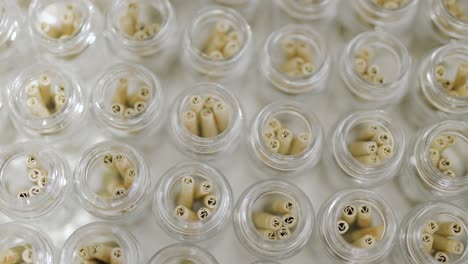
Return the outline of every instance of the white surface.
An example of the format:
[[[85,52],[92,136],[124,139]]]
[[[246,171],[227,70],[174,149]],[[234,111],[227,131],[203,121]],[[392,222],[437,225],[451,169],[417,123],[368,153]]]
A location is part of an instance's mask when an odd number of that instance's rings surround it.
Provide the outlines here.
[[[219,263],[227,264],[248,263],[260,260],[249,253],[237,239],[231,219],[230,223],[224,231],[209,240],[197,243],[213,254]],[[248,156],[245,141],[242,141],[241,145],[234,155],[227,157],[221,162],[216,163],[216,167],[226,176],[230,183],[236,200],[245,189],[264,177],[260,176],[251,168],[246,160]],[[128,225],[129,230],[134,234],[140,243],[147,259],[161,248],[178,242],[171,238],[156,224],[149,208],[140,222]],[[153,177],[155,181],[169,168],[183,161],[191,160],[175,149],[166,130],[158,134],[160,145],[156,148],[143,150],[152,163],[153,170]],[[327,175],[322,173],[323,170],[320,165],[313,170],[300,177],[290,180],[297,185],[308,195],[316,213],[324,201],[337,191],[331,188],[326,181]],[[258,74],[258,65],[255,60],[248,70],[248,77],[246,83],[240,82],[240,99],[244,108],[247,126],[242,130],[245,137],[248,133],[248,128],[252,119],[264,105],[254,95],[254,90],[263,88],[257,78]],[[76,216],[72,218],[66,226],[40,224],[41,228],[53,236],[58,252],[67,236],[77,228],[87,223],[98,220],[78,207]],[[372,190],[383,196],[392,206],[399,220],[413,207],[404,197],[395,180]],[[313,237],[308,245],[296,256],[280,262],[283,263],[331,263],[322,250],[319,241],[317,228],[315,228]],[[272,1],[264,0],[257,13],[257,20],[253,28],[257,49],[261,46],[266,35],[271,31],[270,8]],[[187,86],[180,76],[183,72],[176,69],[170,77],[163,79],[165,85],[164,89],[168,98],[167,102],[172,102],[175,96]],[[192,16],[194,1],[175,0],[176,13],[183,27]],[[330,127],[337,119],[337,115],[333,110],[333,103],[315,113],[326,127],[325,131],[329,133]],[[104,138],[97,134],[88,141],[79,152],[63,151],[73,168],[77,159],[84,149],[88,148],[94,143]],[[330,33],[326,34],[332,41],[331,45],[336,52],[342,44]],[[455,201],[460,206],[468,207],[468,199]],[[4,216],[0,216],[0,223],[9,222]],[[332,80],[328,88],[332,89],[336,82]],[[383,263],[396,263],[389,259]],[[336,78],[336,74],[332,71],[332,78]],[[397,114],[396,118],[401,119],[401,115]],[[407,132],[413,133],[412,129]],[[23,140],[18,138],[14,141]]]

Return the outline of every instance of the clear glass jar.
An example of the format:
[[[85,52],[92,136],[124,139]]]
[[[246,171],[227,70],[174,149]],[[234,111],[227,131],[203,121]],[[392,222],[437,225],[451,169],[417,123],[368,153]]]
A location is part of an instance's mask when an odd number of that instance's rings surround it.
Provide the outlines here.
[[[106,57],[102,48],[102,39],[99,37],[103,27],[103,20],[93,3],[89,0],[69,0],[65,1],[59,0],[34,0],[29,7],[28,24],[33,46],[36,50],[36,55],[39,56],[38,60],[46,59],[49,63],[57,63],[62,66],[67,67],[70,71],[77,72],[85,78],[89,78],[94,77],[95,72],[102,67]]]
[[[320,236],[320,241],[324,250],[334,263],[380,263],[389,255],[395,243],[397,227],[397,220],[391,207],[382,197],[371,191],[359,189],[341,191],[329,198],[322,206],[318,214],[319,218],[318,221]],[[369,210],[370,223],[366,223],[359,221],[359,215],[353,220],[346,218],[344,214],[348,208],[354,208],[355,217],[366,205]],[[355,242],[370,234],[374,238],[372,247],[366,248]],[[342,224],[342,220],[348,228],[341,228]]]
[[[420,15],[416,27],[419,29],[415,32],[418,39],[418,43],[422,43],[426,45],[437,46],[447,43],[452,39],[464,41],[468,41],[468,21],[465,14],[464,18],[455,16],[451,13],[447,3],[454,2],[462,8],[466,10],[468,6],[465,1],[451,1],[427,0],[422,2]]]
[[[468,61],[468,44],[452,42],[437,49],[423,60],[419,68],[419,72],[415,89],[412,89],[404,104],[407,112],[412,113],[411,115],[405,115],[409,122],[418,127],[429,125],[439,120],[456,119],[460,119],[465,118],[468,111],[468,96],[457,96],[446,89],[439,83],[437,69],[443,64],[447,75],[451,78],[456,75],[457,68],[460,64]]]
[[[468,262],[468,256],[466,246],[468,243],[468,237],[466,231],[468,227],[468,216],[465,209],[461,208],[449,203],[437,202],[426,203],[412,210],[401,223],[400,228],[398,233],[397,244],[395,248],[394,258],[397,263],[409,264],[444,263],[460,264]],[[448,254],[448,260],[444,261],[438,261],[426,249],[423,243],[422,237],[426,229],[426,225],[429,220],[440,222],[457,221],[465,232],[457,237],[457,240],[461,241],[465,246],[463,254]]]
[[[412,25],[416,16],[419,4],[419,0],[410,0],[402,2],[402,6],[386,6],[377,4],[375,0],[360,0],[356,1],[343,1],[340,6],[338,12],[339,21],[344,30],[345,39],[350,39],[359,33],[379,28],[398,36],[399,40],[406,44],[410,44],[413,36]]]
[[[176,239],[186,241],[196,241],[205,240],[214,236],[222,230],[229,221],[232,212],[233,204],[233,196],[231,188],[228,182],[221,172],[214,168],[206,164],[195,162],[185,162],[171,168],[165,172],[158,182],[153,200],[153,212],[156,222],[171,236]],[[182,202],[181,193],[183,181],[186,177],[190,177],[196,188],[198,184],[207,181],[211,183],[212,188],[210,193],[203,196],[197,195],[196,190],[191,198],[192,200],[192,206]],[[177,207],[186,204],[185,208],[197,218],[189,219],[179,218],[177,214]],[[210,207],[202,200],[211,194],[216,200],[215,206]],[[208,218],[203,218],[199,214],[201,208],[207,208],[209,212]],[[193,198],[199,196],[199,198]]]
[[[191,263],[216,264],[218,264],[217,260],[208,252],[200,247],[193,244],[174,244],[161,249],[157,253],[152,256],[148,263],[149,264],[168,264]]]
[[[325,167],[328,175],[327,180],[335,189],[343,189],[351,186],[368,187],[372,187],[390,180],[399,172],[406,146],[406,140],[402,129],[396,121],[388,114],[384,111],[380,110],[373,110],[353,113],[339,122],[331,136],[329,143],[328,151],[324,160],[326,165]],[[387,134],[388,142],[392,149],[391,151],[392,155],[378,163],[373,164],[369,163],[367,164],[362,162],[353,156],[350,150],[350,144],[355,142],[366,141],[360,139],[361,130],[369,126],[377,126],[379,131],[383,131]]]
[[[261,61],[260,70],[264,80],[261,88],[257,90],[262,101],[270,102],[285,98],[303,101],[311,104],[320,103],[320,101],[309,95],[316,95],[324,90],[326,86],[331,66],[331,57],[328,51],[327,45],[321,35],[306,25],[288,25],[270,34],[262,50],[260,60]],[[312,71],[303,73],[302,70],[308,65],[312,66]],[[298,65],[289,65],[295,60],[300,60]],[[289,45],[294,45],[292,52]]]
[[[65,243],[62,249],[60,257],[60,264],[68,264],[72,263],[75,264],[82,263],[80,257],[79,252],[82,253],[81,249],[85,248],[90,245],[98,244],[104,247],[120,248],[122,253],[120,259],[121,263],[143,263],[145,258],[138,242],[134,236],[127,230],[120,226],[104,222],[94,222],[81,227],[72,234]]]
[[[301,189],[289,182],[282,180],[263,180],[251,186],[245,190],[238,200],[234,214],[234,226],[237,237],[248,251],[262,259],[273,260],[279,260],[288,258],[297,254],[305,247],[312,235],[315,224],[314,213],[313,207],[306,195]],[[274,204],[279,200],[284,200],[293,204],[291,214],[297,218],[295,227],[291,228],[289,237],[284,237],[284,239],[267,239],[264,235],[259,232],[254,223],[254,214],[261,212],[270,204]]]
[[[243,113],[237,98],[229,91],[219,84],[213,83],[199,83],[182,92],[176,99],[171,114],[171,133],[176,146],[180,151],[194,159],[205,160],[219,160],[233,152],[239,146],[241,133],[243,126]],[[184,114],[191,109],[191,101],[194,96],[198,96],[202,98],[214,97],[216,101],[225,103],[228,114],[228,126],[221,132],[217,135],[212,137],[204,137],[193,134],[184,124]]]
[[[2,131],[2,137],[0,140],[0,144],[9,142],[13,142],[16,132],[13,128],[7,112],[7,108],[4,101],[3,100],[3,93],[0,92],[0,131]]]
[[[131,2],[132,5],[136,4],[138,13],[136,19],[129,15],[135,11],[128,11],[130,3],[128,0],[118,0],[113,2],[111,7],[106,16],[106,27],[105,34],[108,45],[116,55],[126,60],[129,60],[143,65],[158,73],[164,73],[170,70],[178,47],[178,38],[179,32],[173,7],[169,0],[140,0]],[[138,31],[150,33],[140,38]],[[141,30],[137,29],[140,24],[145,29]],[[157,27],[153,33],[152,24]],[[151,28],[151,32],[147,31]]]
[[[431,201],[451,200],[468,195],[468,155],[467,151],[468,147],[468,123],[460,121],[444,121],[433,125],[421,131],[414,140],[407,152],[407,156],[399,179],[402,191],[411,200],[416,202]],[[450,160],[451,164],[451,169],[454,173],[453,177],[447,176],[436,166],[433,163],[431,156],[431,150],[435,139],[440,136],[446,136],[449,135],[453,136],[455,140],[450,146],[443,150],[438,152],[441,158],[446,158]]]
[[[80,84],[74,77],[63,71],[59,68],[48,64],[36,64],[27,68],[17,75],[9,86],[7,92],[8,104],[10,116],[18,132],[27,137],[41,139],[49,143],[57,145],[73,145],[78,144],[84,138],[86,134],[83,128],[87,126],[87,112]],[[62,98],[60,103],[55,104],[55,97]],[[45,87],[42,93],[39,87],[41,81],[44,81],[41,86]],[[52,102],[57,107],[50,107]],[[73,141],[69,140],[73,137]]]
[[[147,159],[143,155],[130,146],[122,143],[111,141],[106,141],[94,145],[85,152],[77,163],[74,173],[74,181],[75,193],[83,208],[91,214],[102,219],[124,221],[133,221],[143,213],[150,201],[150,194],[154,185],[152,183],[150,169]]]
[[[20,13],[15,4],[10,1],[6,0],[2,0],[0,3],[0,72],[5,72],[13,69],[18,64],[17,59],[19,58],[18,53],[18,45],[20,30]]]
[[[32,256],[33,263],[50,264],[58,264],[56,249],[51,240],[44,232],[33,226],[17,223],[6,223],[0,225],[0,252],[11,250],[15,253],[9,256],[18,256],[20,261],[14,263],[27,263],[20,260],[24,260],[23,255],[24,254],[25,258],[29,259],[28,257]],[[25,250],[21,252],[21,254],[19,250]]]
[[[160,80],[150,70],[142,66],[131,63],[118,63],[106,69],[98,78],[94,90],[92,91],[90,103],[95,120],[98,126],[109,135],[116,138],[133,141],[143,141],[148,144],[147,138],[155,134],[162,126],[166,117],[164,112],[165,108],[163,89]],[[113,107],[122,105],[120,101],[124,101],[123,109],[116,113]],[[148,88],[148,95],[144,96],[139,95],[143,88]],[[129,109],[135,110],[132,113]]]
[[[255,15],[259,4],[260,4],[260,0],[207,0],[208,3],[217,5],[222,6],[227,8],[231,8],[235,10],[244,16],[245,19],[251,23],[256,19]]]
[[[277,24],[276,28],[289,24],[306,24],[323,32],[327,28],[331,27],[332,21],[334,20],[336,13],[338,0],[318,0],[314,1],[294,0],[276,0],[273,5],[275,21],[273,22]]]
[[[62,216],[62,211],[66,211],[65,200],[70,194],[70,186],[69,182],[71,174],[67,161],[63,159],[61,155],[48,146],[30,141],[17,143],[6,148],[0,154],[0,209],[4,214],[13,219],[24,221],[33,219],[37,223],[39,218],[50,226],[50,219],[64,221],[60,219],[55,219],[58,215]]]
[[[230,88],[237,89],[242,85],[239,81],[247,70],[252,56],[253,49],[252,32],[246,20],[237,11],[227,8],[213,6],[204,8],[197,13],[184,34],[182,58],[181,59],[186,71],[187,76],[191,82],[198,81],[206,81],[230,84]],[[218,22],[223,22],[223,27],[227,25],[229,32],[238,32],[238,36],[237,52],[226,58],[213,58],[205,54],[205,45],[208,49],[208,44]],[[214,48],[218,44],[213,44]],[[222,46],[227,44],[223,42]]]
[[[377,30],[362,33],[356,36],[347,46],[344,50],[340,58],[339,67],[339,74],[341,78],[337,85],[337,89],[333,90],[332,97],[336,107],[340,113],[347,113],[350,109],[354,110],[359,109],[375,109],[397,104],[407,92],[409,79],[411,70],[411,57],[406,47],[394,36],[389,33],[383,31]],[[372,73],[375,66],[378,70],[377,74]],[[362,62],[365,67],[362,67]]]
[[[296,102],[290,101],[278,101],[267,106],[258,114],[252,124],[248,141],[249,148],[249,152],[256,167],[261,175],[276,176],[276,177],[297,176],[310,170],[320,161],[324,138],[322,125],[315,115],[305,110],[305,106]],[[293,138],[289,146],[289,151],[284,152],[271,147],[269,138],[264,135],[271,129],[270,123],[273,119],[279,121],[281,127],[287,129]],[[306,135],[305,143],[301,150],[293,151],[295,142],[302,133]],[[275,132],[277,141],[279,141],[280,130]],[[298,134],[297,138],[294,134]]]

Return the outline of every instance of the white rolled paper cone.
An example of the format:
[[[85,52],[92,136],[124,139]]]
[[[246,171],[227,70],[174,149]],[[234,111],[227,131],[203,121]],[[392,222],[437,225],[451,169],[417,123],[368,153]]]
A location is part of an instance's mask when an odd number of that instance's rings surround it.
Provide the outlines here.
[[[309,62],[305,63],[301,66],[301,71],[302,75],[307,75],[312,73],[315,69],[313,64]]]
[[[370,76],[375,76],[380,74],[380,69],[377,65],[373,64],[369,66],[367,70],[367,74]]]
[[[17,195],[16,195],[18,199],[25,199],[29,198],[29,190],[27,189],[21,189],[23,190],[18,191]]]
[[[457,175],[461,176],[465,174],[465,166],[468,166],[464,161],[464,159],[463,155],[456,151],[455,145],[450,145],[450,146],[446,148],[441,152],[440,151],[440,156],[450,161],[450,170],[454,172],[455,175]],[[462,140],[458,140],[456,145],[461,144]]]
[[[277,198],[272,200],[266,207],[266,210],[274,214],[286,214],[293,213],[296,209],[296,204],[293,200],[286,198],[280,197],[282,198]]]
[[[377,147],[378,149],[377,143],[374,141],[359,141],[352,143],[349,145],[349,149],[352,155],[356,157],[359,156],[374,154],[377,152]]]
[[[426,220],[424,232],[430,234],[434,234],[439,228],[439,226],[437,222],[431,219],[427,221]]]
[[[44,75],[39,76],[38,83],[40,93],[42,100],[46,106],[51,99],[51,79],[48,75],[42,74]]]
[[[446,236],[458,236],[462,234],[463,234],[464,230],[462,225],[459,222],[455,221],[451,221],[449,222],[439,222],[439,228],[436,232],[436,234]]]
[[[342,220],[338,220],[337,223],[337,232],[342,235],[346,233],[349,229],[349,225],[346,221]]]
[[[362,237],[366,235],[370,235],[374,237],[375,239],[380,240],[383,238],[384,233],[385,229],[383,225],[379,225],[381,226],[376,226],[372,227],[357,229],[351,232],[349,232],[344,236],[346,240],[351,241],[356,241]]]
[[[361,47],[356,56],[357,58],[361,58],[368,62],[373,59],[375,52],[375,50],[373,48],[369,47]]]
[[[39,86],[35,83],[30,83],[26,86],[25,90],[26,94],[30,97],[34,97],[40,100],[42,100],[42,97],[40,93]]]
[[[440,263],[449,263],[449,259],[450,261],[448,254],[442,251],[438,251],[434,254],[434,258]]]
[[[381,161],[392,157],[393,155],[393,149],[391,145],[387,144],[386,144],[378,147],[377,151],[377,155]]]
[[[311,62],[312,60],[312,54],[310,45],[306,42],[302,41],[299,41],[297,44],[296,53],[297,51],[297,56],[301,57],[305,62]]]
[[[301,71],[302,67],[302,66],[305,62],[302,58],[298,57],[295,57],[291,58],[284,63],[281,68],[284,73],[289,72]]]
[[[227,33],[230,29],[231,27],[228,21],[224,19],[220,19],[216,24],[215,27],[215,31],[218,33]]]
[[[279,130],[277,136],[277,140],[279,141],[280,145],[278,152],[280,154],[284,155],[288,155],[291,147],[291,145],[293,138],[293,133],[289,130],[285,128],[283,128]]]
[[[146,34],[148,37],[152,37],[158,34],[161,28],[159,24],[155,23],[151,23],[146,25],[144,30]]]
[[[175,208],[174,213],[175,217],[181,220],[188,221],[194,221],[198,220],[198,218],[197,214],[185,206],[180,205]]]
[[[433,239],[432,235],[428,234],[423,234],[422,237],[422,242],[427,252],[431,252],[432,250],[433,243]]]
[[[123,105],[119,104],[112,104],[111,106],[111,110],[113,114],[120,116],[123,116],[126,109],[127,108]]]
[[[143,112],[147,107],[147,104],[145,102],[141,101],[137,102],[136,102],[134,106],[135,114]]]
[[[277,153],[279,151],[280,145],[279,141],[277,139],[267,140],[267,145],[268,149],[275,153]]]
[[[211,181],[207,180],[204,181],[195,183],[194,192],[194,198],[197,199],[209,194],[213,191],[213,184]]]
[[[133,117],[136,113],[135,109],[133,108],[128,108],[126,109],[125,109],[124,113],[124,117],[129,118]]]
[[[235,42],[239,44],[241,44],[243,41],[243,37],[241,32],[237,31],[232,31],[227,34],[227,41],[230,42]]]
[[[126,78],[119,78],[118,82],[117,87],[114,93],[112,102],[116,104],[118,104],[125,105],[127,100],[128,86],[128,79]]]
[[[208,39],[204,46],[203,52],[208,55],[213,51],[217,51],[221,53],[222,56],[222,52],[221,52],[227,41],[227,37],[226,35],[221,33],[215,32]]]
[[[446,67],[444,65],[440,64],[436,66],[436,70],[435,70],[437,78],[445,78],[446,74]]]
[[[127,10],[127,16],[129,16],[134,22],[136,24],[138,20],[140,11],[140,7],[138,2],[132,1],[128,3]]]
[[[201,96],[195,95],[191,97],[189,101],[190,103],[190,108],[193,112],[198,113],[202,110],[204,105],[203,98]]]
[[[367,63],[364,59],[360,58],[355,58],[354,62],[355,66],[356,69],[358,73],[363,74],[367,72]]]
[[[110,246],[104,243],[94,243],[89,246],[89,252],[91,256],[95,258],[104,262],[109,263],[110,261],[112,249],[113,247]]]
[[[303,152],[310,144],[310,134],[306,132],[302,132],[304,133],[300,133],[297,137],[296,136],[293,140],[290,152],[290,155],[295,155]]]
[[[282,50],[283,50],[287,58],[289,59],[296,56],[297,55],[296,50],[297,52],[297,45],[294,41],[289,38],[284,38],[281,43]]]
[[[65,95],[61,94],[58,94],[54,96],[55,110],[56,112],[60,110],[66,103],[67,101],[67,97]]]
[[[357,138],[358,140],[367,141],[371,140],[377,133],[379,130],[379,126],[375,123],[370,123],[366,124],[363,124],[358,126],[357,129]]]
[[[119,247],[114,247],[111,252],[111,257],[110,264],[123,264],[124,262],[123,252],[121,248]]]
[[[276,140],[276,134],[272,129],[268,128],[264,130],[262,134],[263,139],[267,142],[270,140]]]
[[[440,152],[438,150],[434,149],[431,148],[429,151],[430,158],[433,165],[433,166],[437,167],[440,159]]]
[[[41,191],[41,187],[40,189],[38,186],[34,186],[30,187],[30,188],[28,192],[29,193],[29,197],[33,197],[38,195]]]
[[[208,53],[208,57],[214,60],[220,60],[224,59],[224,56],[221,51],[217,50],[213,50]]]
[[[378,165],[381,161],[379,157],[375,154],[369,154],[371,155],[367,155],[355,157],[358,161],[365,165],[373,166],[374,165]]]
[[[456,254],[458,255],[463,253],[464,249],[464,246],[462,242],[441,236],[437,234],[433,235],[434,240],[433,245],[433,249],[438,250],[445,251],[449,253]]]
[[[386,132],[382,130],[380,130],[374,135],[375,136],[371,139],[376,142],[378,146],[389,144],[390,144],[390,135]]]
[[[125,189],[129,189],[133,183],[136,176],[136,170],[132,168],[128,168],[125,172],[125,174],[123,178],[124,182],[124,185]]]
[[[60,29],[52,25],[48,24],[44,22],[40,22],[38,26],[40,32],[44,33],[43,34],[55,39],[59,38],[60,37],[62,33],[61,33]]]
[[[224,102],[220,101],[214,104],[213,109],[214,114],[217,128],[218,132],[221,133],[227,129],[229,125],[229,113],[227,105]]]
[[[126,172],[129,168],[133,168],[134,167],[131,161],[125,155],[121,153],[118,153],[114,155],[114,165],[122,176],[125,175]]]
[[[438,165],[439,169],[443,171],[451,169],[451,161],[446,158],[442,157],[439,161]]]
[[[2,264],[16,264],[20,263],[21,259],[21,252],[17,252],[16,250],[12,249],[6,249],[8,250],[0,251],[0,260]]]
[[[290,229],[294,228],[297,224],[298,219],[297,218],[295,215],[291,214],[287,214],[282,216],[282,222],[283,226],[288,228]]]
[[[49,111],[43,103],[43,102],[34,97],[29,97],[31,98],[28,98],[26,103],[28,107],[28,108],[33,115],[37,117],[45,118],[50,116],[50,112]]]
[[[211,194],[210,194],[203,197],[202,200],[204,206],[210,209],[214,209],[217,208],[218,204],[218,200],[217,197]]]
[[[148,37],[145,31],[143,30],[138,30],[138,32],[137,30],[133,36],[134,39],[137,40],[141,41],[146,39]]]
[[[211,210],[207,208],[203,207],[201,207],[197,212],[197,216],[200,221],[204,221],[208,219],[211,213]]]
[[[136,26],[134,23],[134,21],[130,16],[126,15],[124,16],[122,16],[119,20],[119,24],[121,32],[122,32],[128,36],[132,36],[135,34],[136,30]]]
[[[36,156],[34,155],[27,155],[26,160],[26,166],[29,168],[34,168],[38,166],[38,161]]]
[[[21,257],[24,262],[28,264],[30,264],[34,263],[33,254],[32,249],[30,248],[24,248],[24,250],[22,252]]]
[[[216,102],[216,98],[210,95],[206,96],[203,100],[203,108],[210,109],[212,109],[217,101]]]
[[[43,174],[42,170],[41,170],[37,168],[33,168],[28,170],[28,179],[33,182],[37,182],[40,177],[43,176],[47,176]]]
[[[359,205],[357,212],[357,216],[356,225],[361,228],[365,228],[369,227],[372,223],[372,211],[370,206],[366,205],[361,205],[360,207]]]
[[[286,227],[282,226],[277,232],[278,239],[280,240],[284,240],[290,237],[291,233],[290,229]]]
[[[217,136],[219,133],[216,126],[216,122],[212,110],[207,109],[203,109],[200,113],[200,118],[201,136],[205,138],[211,138]]]
[[[257,228],[264,229],[268,229],[276,231],[280,229],[282,226],[282,221],[280,217],[270,214],[263,212],[252,213],[252,219],[253,217],[254,224]]]
[[[194,135],[199,136],[199,124],[198,120],[197,115],[194,111],[188,111],[183,114],[182,119],[184,126]]]
[[[278,132],[282,127],[281,123],[278,119],[274,118],[270,118],[267,122],[266,124],[268,128],[272,129],[275,133],[279,133]]]
[[[89,247],[87,246],[81,246],[77,249],[77,253],[80,259],[83,260],[89,260],[93,259],[89,252]]]
[[[458,67],[455,79],[454,84],[455,89],[462,86],[467,82],[468,76],[468,63],[463,63]]]
[[[66,12],[66,13],[62,15],[61,20],[61,27],[62,35],[72,36],[75,32],[74,21],[73,13]]]
[[[358,240],[352,243],[352,245],[357,247],[360,248],[372,248],[375,246],[376,242],[375,238],[373,236],[369,235],[366,235],[364,236]]]
[[[124,186],[118,179],[114,179],[109,182],[106,187],[107,192],[112,196],[110,197],[116,198],[120,197],[126,194],[126,190]]]
[[[354,224],[355,221],[357,217],[357,212],[356,207],[350,204],[344,206],[341,218],[345,221],[350,225]]]
[[[189,176],[186,176],[181,179],[180,186],[180,192],[179,192],[177,204],[188,208],[192,208],[194,199],[194,194],[195,182],[193,178]]]
[[[278,239],[277,234],[274,230],[266,229],[257,229],[257,232],[266,240],[276,240]]]
[[[142,101],[147,102],[150,97],[150,88],[146,86],[143,86],[133,94],[132,95],[128,97],[128,104],[133,107],[134,106],[136,102]]]
[[[446,136],[441,135],[439,136],[438,136],[433,140],[431,144],[431,148],[434,149],[438,150],[440,152],[445,149],[448,145],[448,140]]]
[[[235,56],[235,55],[239,53],[240,49],[240,47],[239,43],[234,41],[229,41],[231,42],[227,42],[222,51],[224,58],[228,59]]]

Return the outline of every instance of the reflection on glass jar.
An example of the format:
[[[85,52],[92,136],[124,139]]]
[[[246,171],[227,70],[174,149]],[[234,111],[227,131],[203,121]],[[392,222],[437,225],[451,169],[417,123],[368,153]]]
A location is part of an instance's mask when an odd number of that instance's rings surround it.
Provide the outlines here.
[[[148,264],[178,264],[182,263],[187,264],[193,263],[214,264],[219,264],[216,260],[210,253],[199,247],[195,245],[191,244],[174,244],[161,249],[149,260]]]

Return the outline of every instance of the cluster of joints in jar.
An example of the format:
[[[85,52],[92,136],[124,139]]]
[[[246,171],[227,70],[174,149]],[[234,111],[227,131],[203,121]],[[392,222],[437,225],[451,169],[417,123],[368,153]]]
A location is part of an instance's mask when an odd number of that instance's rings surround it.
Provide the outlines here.
[[[366,123],[359,125],[355,128],[356,132],[354,139],[348,146],[348,148],[352,156],[361,163],[365,165],[372,166],[378,165],[393,156],[394,152],[394,145],[395,143],[391,135],[381,126],[377,123],[371,123]]]
[[[388,9],[397,9],[406,5],[410,0],[372,0],[375,4],[381,7]]]
[[[115,198],[121,197],[126,194],[131,187],[135,179],[136,175],[136,170],[134,165],[132,161],[122,153],[109,153],[103,156],[103,165],[107,168],[107,172],[102,176],[104,187],[99,192],[100,194],[108,196]]]
[[[126,35],[134,39],[139,41],[149,39],[153,37],[159,33],[161,26],[159,23],[155,22],[143,23],[141,17],[142,8],[139,3],[134,1],[130,1],[127,5],[125,13],[122,17],[121,15],[119,22],[121,31]]]
[[[458,0],[444,0],[445,5],[450,14],[460,20],[468,22],[468,17],[465,13],[464,9],[462,8],[464,7],[459,4]]]
[[[0,251],[0,263],[4,264],[8,264],[23,263],[30,264],[34,263],[34,259],[33,252],[32,248],[30,244],[22,244],[13,247],[1,250]]]
[[[36,117],[45,118],[52,116],[56,113],[67,103],[68,99],[64,86],[60,84],[53,84],[51,77],[45,74],[41,74],[38,78],[31,81],[25,87],[25,92],[27,96],[26,104],[31,114]]]
[[[150,98],[150,88],[145,84],[141,85],[133,94],[129,94],[129,80],[126,78],[119,78],[118,83],[113,96],[111,108],[112,113],[118,116],[122,116],[126,118],[130,118],[144,111],[147,107],[147,103]]]
[[[26,160],[25,164],[28,170],[28,177],[29,181],[33,184],[31,187],[26,188],[22,188],[18,191],[16,195],[18,199],[28,199],[36,196],[40,194],[46,187],[48,180],[48,171],[40,163],[36,155],[26,155]]]
[[[429,156],[432,163],[434,167],[438,168],[445,176],[451,177],[464,176],[466,172],[465,170],[464,155],[466,155],[466,150],[463,149],[468,146],[468,143],[463,140],[463,139],[452,134],[443,134],[434,138],[431,143],[429,151]]]
[[[263,139],[267,146],[272,152],[277,153],[283,155],[294,155],[298,154],[303,153],[305,149],[309,147],[311,143],[311,136],[309,132],[301,132],[294,136],[294,133],[283,124],[279,120],[275,118],[269,118],[266,124],[266,126],[263,130],[262,135]]]
[[[464,245],[461,241],[457,240],[464,232],[462,224],[457,221],[436,221],[430,218],[425,224],[421,239],[424,248],[428,254],[432,255],[437,262],[442,263],[450,263],[450,259],[454,257],[450,254],[457,255],[461,255],[464,250]]]
[[[218,197],[213,193],[214,189],[214,186],[210,179],[206,178],[195,178],[191,176],[185,176],[180,181],[180,189],[176,199],[176,203],[177,205],[174,210],[174,216],[179,220],[191,222],[206,222],[216,210],[218,206]]]
[[[355,68],[362,78],[371,83],[376,84],[384,84],[385,82],[384,78],[382,74],[379,66],[375,64],[371,64],[371,63],[375,56],[375,52],[374,48],[368,47],[361,47],[355,55],[354,61],[355,65]]]
[[[64,11],[59,8],[56,9],[62,11],[58,16],[53,18],[58,22],[54,24],[43,21],[38,22],[37,27],[40,32],[46,36],[55,39],[59,39],[68,38],[73,36],[77,33],[81,26],[83,22],[82,13],[77,7],[72,4],[66,4]],[[52,7],[46,7],[47,9]]]
[[[114,241],[107,241],[105,242],[97,242],[86,245],[79,246],[76,250],[76,254],[80,260],[82,264],[124,264],[124,253],[118,243]]]
[[[368,203],[360,203],[357,207],[349,202],[343,206],[340,218],[336,221],[336,230],[347,242],[356,247],[366,249],[375,247],[378,242],[383,238],[385,227],[384,225],[374,225],[376,216],[373,216],[372,211],[372,205]]]
[[[205,138],[212,138],[224,132],[228,127],[230,122],[229,117],[229,107],[223,100],[210,95],[203,97],[199,95],[195,95],[189,98],[189,106],[190,110],[184,112],[182,118],[183,124],[191,134]]]
[[[220,19],[216,24],[203,44],[202,51],[203,54],[211,59],[216,60],[223,60],[231,58],[240,52],[241,48],[243,44],[243,37],[242,33],[233,28],[229,21],[224,19]]]
[[[290,36],[288,36],[283,39],[281,43],[281,47],[285,56],[285,61],[280,68],[283,73],[289,76],[294,77],[301,77],[306,76],[312,73],[315,69],[315,67],[312,56],[311,48],[310,44],[303,40],[298,40],[294,39]]]
[[[447,66],[442,63],[436,66],[436,74],[437,80],[440,86],[451,95],[458,97],[468,97],[468,61],[458,65],[456,74],[454,79],[452,81],[447,75]]]
[[[253,224],[254,224],[257,233],[266,240],[271,241],[289,239],[295,230],[299,220],[298,213],[297,203],[283,195],[275,196],[271,195],[264,198],[264,203],[259,205],[252,213]],[[257,203],[261,203],[258,200]]]

